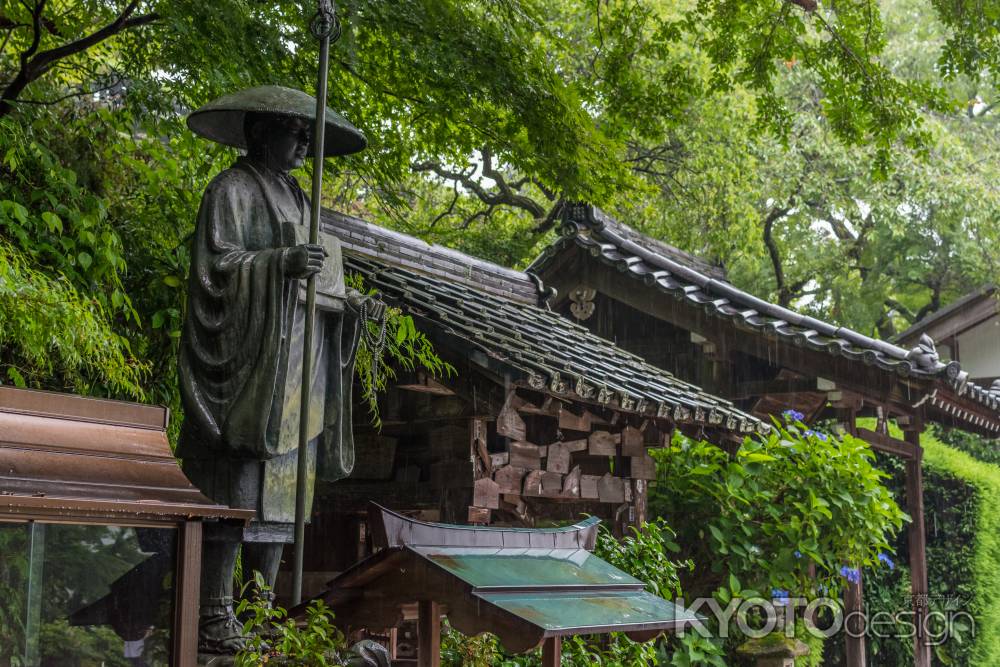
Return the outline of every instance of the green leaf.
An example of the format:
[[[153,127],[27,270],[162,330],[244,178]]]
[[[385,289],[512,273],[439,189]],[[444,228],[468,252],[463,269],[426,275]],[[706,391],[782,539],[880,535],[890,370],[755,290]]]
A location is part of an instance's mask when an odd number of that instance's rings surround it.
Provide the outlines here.
[[[63,224],[61,219],[54,213],[46,211],[41,214],[42,219],[46,224],[50,232],[54,232],[63,233]]]
[[[8,378],[12,380],[16,387],[22,388],[26,388],[26,383],[24,378],[22,374],[14,367],[10,366],[7,371]]]

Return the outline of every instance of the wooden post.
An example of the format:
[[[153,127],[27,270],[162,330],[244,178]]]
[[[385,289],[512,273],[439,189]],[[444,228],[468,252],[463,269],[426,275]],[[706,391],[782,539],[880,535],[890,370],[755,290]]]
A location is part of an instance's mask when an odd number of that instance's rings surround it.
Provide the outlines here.
[[[440,606],[437,602],[429,601],[419,601],[418,606],[418,667],[440,667],[440,617],[441,613]]]
[[[846,633],[847,627],[845,623],[845,657],[846,667],[866,667],[866,640],[864,634],[855,629]],[[857,584],[848,583],[845,592],[845,614],[849,614],[854,611],[862,611],[864,606],[861,582]],[[837,418],[847,433],[854,436],[858,435],[856,420],[856,413],[857,407],[853,405],[846,405],[836,409]]]
[[[633,524],[636,528],[640,528],[647,520],[648,488],[648,481],[641,479],[632,479],[633,489],[633,500],[635,511],[634,523]]]
[[[389,656],[391,660],[396,660],[398,657],[398,627],[389,628],[389,635],[388,644]]]
[[[931,647],[927,644],[926,631],[928,608],[928,582],[923,497],[922,470],[922,450],[919,440],[921,429],[919,427],[912,430],[907,430],[905,434],[906,441],[913,446],[913,457],[906,462],[906,498],[907,510],[912,519],[908,529],[911,585],[917,632],[914,637],[914,649],[915,667],[931,667]]]
[[[845,652],[846,664],[850,667],[866,667],[865,640],[864,633],[866,624],[863,617],[864,610],[863,593],[863,585],[859,577],[858,584],[848,582],[844,595],[845,617],[844,629],[845,633]]]
[[[561,641],[560,637],[550,637],[544,640],[542,648],[542,667],[560,667],[561,661]]]
[[[198,628],[200,599],[201,560],[202,552],[202,523],[198,521],[187,521],[182,523],[178,534],[176,587],[175,594],[173,663],[179,667],[194,667],[197,662]]]

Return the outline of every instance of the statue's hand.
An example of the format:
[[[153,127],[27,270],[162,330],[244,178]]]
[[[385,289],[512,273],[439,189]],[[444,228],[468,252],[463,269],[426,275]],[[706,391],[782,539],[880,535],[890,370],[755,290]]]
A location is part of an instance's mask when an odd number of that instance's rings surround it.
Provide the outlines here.
[[[284,253],[282,268],[284,275],[289,278],[306,278],[321,270],[327,253],[323,246],[316,244],[301,244],[290,248]]]
[[[381,320],[387,308],[386,304],[380,299],[378,294],[368,295],[349,287],[347,297],[348,303],[356,310],[360,310],[363,304],[367,304],[368,310],[367,315],[369,319],[377,321]]]

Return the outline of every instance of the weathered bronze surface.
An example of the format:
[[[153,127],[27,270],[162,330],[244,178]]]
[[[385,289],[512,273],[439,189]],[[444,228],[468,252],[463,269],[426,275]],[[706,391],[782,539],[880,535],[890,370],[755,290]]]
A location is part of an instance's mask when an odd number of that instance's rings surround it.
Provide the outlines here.
[[[314,244],[303,242],[311,202],[288,171],[300,167],[313,147],[309,119],[315,115],[315,99],[299,91],[270,86],[228,95],[191,114],[188,123],[192,130],[214,141],[247,147],[248,154],[215,178],[205,192],[197,220],[189,282],[189,298],[180,351],[179,370],[185,417],[177,452],[189,477],[216,502],[257,511],[257,521],[244,533],[213,525],[206,528],[202,585],[200,650],[212,653],[234,653],[245,643],[232,611],[232,572],[239,543],[244,542],[243,571],[259,570],[273,587],[283,543],[291,541],[303,382],[309,382],[308,475],[310,495],[314,479],[334,480],[347,476],[353,465],[350,388],[359,333],[359,308],[365,297],[345,288],[340,243],[331,235]],[[300,281],[319,272],[322,309],[317,313],[313,336],[311,378],[302,378],[305,310],[300,297]],[[364,136],[341,117],[331,113],[324,155],[344,154],[364,148]]]

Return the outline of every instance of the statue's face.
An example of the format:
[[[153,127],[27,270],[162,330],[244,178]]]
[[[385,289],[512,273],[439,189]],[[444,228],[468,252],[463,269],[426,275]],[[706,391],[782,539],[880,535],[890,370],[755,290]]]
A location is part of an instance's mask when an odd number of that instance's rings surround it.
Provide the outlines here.
[[[302,118],[276,118],[270,123],[258,123],[253,129],[251,139],[252,145],[250,149],[251,154],[260,155],[265,159],[268,166],[279,171],[288,171],[303,166],[311,141],[311,129],[309,121]]]

